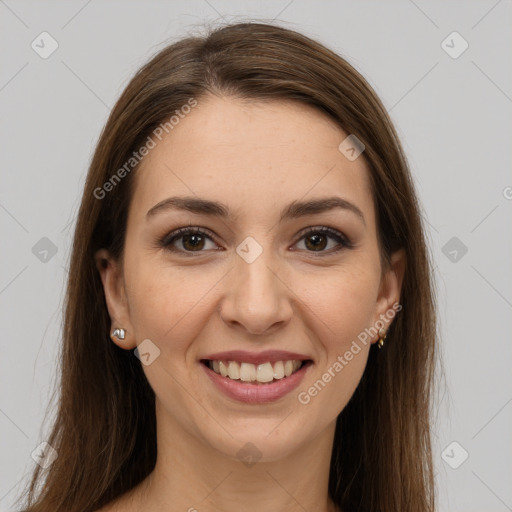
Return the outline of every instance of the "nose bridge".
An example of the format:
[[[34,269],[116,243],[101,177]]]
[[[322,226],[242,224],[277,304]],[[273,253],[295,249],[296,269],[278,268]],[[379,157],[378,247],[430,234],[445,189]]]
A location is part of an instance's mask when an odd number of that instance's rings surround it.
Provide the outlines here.
[[[267,303],[275,301],[278,291],[276,272],[273,268],[275,266],[275,258],[270,254],[270,250],[267,250],[251,262],[248,262],[241,257],[236,265],[235,272],[240,273],[241,277],[240,288],[237,293],[241,292],[249,298],[257,299],[265,295]]]
[[[262,333],[277,323],[287,322],[293,312],[287,296],[286,288],[279,278],[279,266],[276,255],[272,253],[270,249],[261,245],[253,237],[248,237],[238,246],[233,270],[228,286],[228,292],[225,297],[225,303],[222,309],[225,321],[234,322],[244,325],[248,331]]]

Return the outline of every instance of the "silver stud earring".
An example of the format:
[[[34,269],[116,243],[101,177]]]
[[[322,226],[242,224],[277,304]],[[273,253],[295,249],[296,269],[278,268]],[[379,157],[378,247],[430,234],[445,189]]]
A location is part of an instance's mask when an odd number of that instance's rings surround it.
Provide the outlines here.
[[[125,330],[121,328],[116,328],[111,334],[111,338],[117,337],[120,340],[124,340],[125,338]]]

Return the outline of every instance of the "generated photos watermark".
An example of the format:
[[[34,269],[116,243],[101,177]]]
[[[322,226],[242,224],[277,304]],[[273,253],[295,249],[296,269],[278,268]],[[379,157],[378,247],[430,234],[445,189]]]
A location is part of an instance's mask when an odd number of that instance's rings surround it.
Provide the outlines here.
[[[322,375],[315,383],[306,390],[299,392],[297,396],[298,400],[301,404],[306,405],[310,403],[312,399],[320,393],[332,379],[336,377],[362,349],[360,343],[365,346],[379,333],[380,329],[385,327],[385,320],[391,322],[397,313],[402,309],[402,305],[398,303],[394,303],[392,308],[388,309],[385,314],[380,314],[380,319],[376,321],[372,327],[366,328],[358,334],[357,341],[353,340],[349,349],[342,355],[338,355],[335,361]]]
[[[176,127],[182,119],[186,117],[198,103],[196,99],[190,98],[186,104],[182,105],[180,109],[176,109],[174,114],[165,122],[162,123],[152,131],[152,135],[148,136],[146,141],[138,150],[133,152],[131,157],[100,187],[95,188],[93,194],[95,198],[101,200],[105,198],[108,192],[111,192],[121,181],[128,174],[141,162],[144,157],[148,155],[150,151],[156,147],[157,143],[155,140],[162,141],[163,137]]]

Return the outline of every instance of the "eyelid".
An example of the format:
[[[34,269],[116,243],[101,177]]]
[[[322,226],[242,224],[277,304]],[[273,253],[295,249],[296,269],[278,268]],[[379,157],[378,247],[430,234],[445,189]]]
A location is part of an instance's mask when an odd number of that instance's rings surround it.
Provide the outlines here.
[[[200,234],[205,236],[219,245],[216,235],[211,231],[206,228],[190,225],[173,230],[158,241],[158,246],[171,252],[189,256],[195,256],[208,251],[201,250],[199,251],[184,251],[173,247],[172,243],[186,235]],[[303,251],[316,257],[324,256],[335,254],[344,249],[351,249],[354,245],[350,239],[343,233],[335,229],[328,226],[323,226],[312,226],[302,229],[296,236],[297,238],[293,245],[294,246],[306,236],[310,234],[323,234],[335,240],[341,246],[335,249],[331,249],[327,251]]]

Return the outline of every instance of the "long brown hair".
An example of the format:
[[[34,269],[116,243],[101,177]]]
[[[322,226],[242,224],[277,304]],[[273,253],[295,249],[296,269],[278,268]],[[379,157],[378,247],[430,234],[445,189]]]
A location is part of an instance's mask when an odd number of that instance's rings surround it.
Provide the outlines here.
[[[58,410],[48,441],[59,455],[46,471],[37,466],[26,490],[25,512],[93,512],[136,486],[155,468],[157,449],[154,393],[145,377],[139,360],[129,351],[122,350],[108,337],[111,323],[93,254],[104,247],[116,258],[122,258],[128,209],[133,191],[133,170],[114,183],[101,199],[98,192],[146,141],[154,129],[193,98],[198,101],[207,94],[262,100],[269,99],[294,100],[314,107],[334,120],[346,133],[356,135],[365,145],[364,157],[369,165],[382,259],[387,262],[393,252],[403,247],[407,260],[401,295],[402,310],[393,321],[383,350],[371,348],[367,365],[356,392],[338,417],[330,469],[329,494],[343,511],[433,512],[435,500],[431,437],[431,412],[436,361],[436,302],[430,260],[419,205],[406,159],[394,128],[383,105],[364,78],[348,62],[318,42],[289,29],[266,23],[237,23],[210,30],[206,37],[190,37],[165,47],[136,73],[115,105],[101,135],[89,169],[74,235],[64,311]]]

